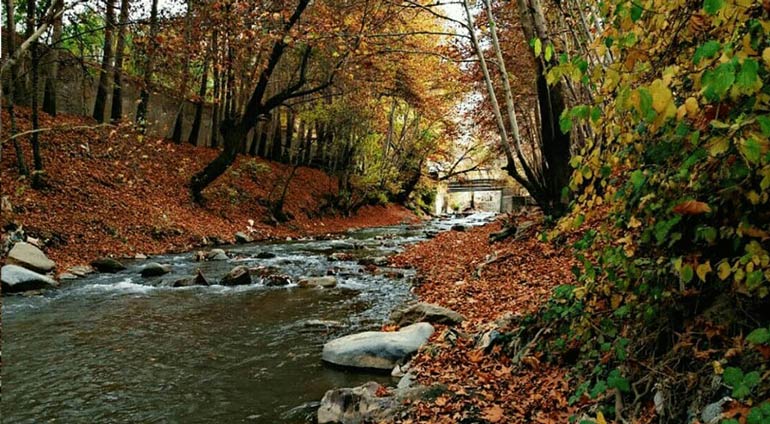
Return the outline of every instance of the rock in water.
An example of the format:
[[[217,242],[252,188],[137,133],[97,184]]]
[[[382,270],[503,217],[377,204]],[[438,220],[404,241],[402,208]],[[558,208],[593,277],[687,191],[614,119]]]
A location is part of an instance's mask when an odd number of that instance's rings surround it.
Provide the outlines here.
[[[141,274],[144,278],[158,276],[166,274],[172,271],[172,266],[153,262],[148,264],[142,269]]]
[[[322,400],[317,415],[317,423],[322,424],[331,423],[354,424],[369,422],[386,422],[393,416],[399,404],[394,397],[378,397],[377,393],[381,386],[375,382],[370,382],[356,388],[342,388],[327,391]]]
[[[254,240],[251,237],[246,234],[242,232],[236,232],[234,236],[235,240],[237,244],[243,244],[250,243]]]
[[[270,287],[279,286],[285,286],[291,284],[292,280],[288,275],[280,274],[271,274],[273,275],[268,275],[263,278],[263,284]]]
[[[271,252],[263,251],[261,252],[260,252],[255,256],[259,259],[271,259],[276,257],[276,254],[275,254]]]
[[[324,276],[322,277],[306,277],[301,279],[298,283],[299,287],[314,287],[331,288],[337,286],[337,281],[336,277],[332,276]]]
[[[17,265],[10,264],[3,266],[0,270],[0,280],[2,284],[3,293],[11,293],[43,289],[54,288],[58,285],[56,281],[44,275],[42,275]]]
[[[206,286],[210,285],[205,277],[199,269],[195,277],[187,277],[178,279],[174,281],[169,284],[173,287],[181,287],[202,286]]]
[[[206,254],[206,259],[210,261],[224,261],[229,259],[229,258],[226,253],[223,249],[212,249],[211,251]]]
[[[13,247],[8,254],[7,263],[18,265],[36,272],[45,273],[49,272],[55,268],[55,263],[48,258],[40,249],[29,243],[23,242],[18,242]]]
[[[126,269],[125,265],[118,261],[114,259],[105,257],[97,259],[91,262],[91,266],[100,272],[105,273],[115,273]]]
[[[391,313],[391,319],[400,326],[408,325],[418,322],[425,322],[452,325],[458,324],[464,320],[463,316],[456,312],[438,305],[422,302],[420,302],[401,309],[396,310]]]
[[[224,276],[220,282],[221,285],[228,286],[246,285],[251,284],[251,278],[250,273],[248,268],[244,266],[237,266],[234,268]]]
[[[389,332],[371,331],[347,336],[330,341],[323,346],[322,360],[333,364],[347,367],[392,370],[395,365],[402,362],[417,351],[427,341],[434,331],[433,325],[426,323],[418,323],[403,328],[396,332]]]

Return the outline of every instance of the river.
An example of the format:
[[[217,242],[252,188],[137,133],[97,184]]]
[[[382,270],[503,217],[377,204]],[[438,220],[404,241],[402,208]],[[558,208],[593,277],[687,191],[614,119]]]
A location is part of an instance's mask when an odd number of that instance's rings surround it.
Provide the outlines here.
[[[326,366],[319,360],[323,343],[340,336],[381,327],[392,309],[412,299],[410,270],[400,270],[404,277],[364,271],[356,260],[330,262],[327,257],[343,244],[340,240],[305,240],[229,246],[233,259],[219,262],[194,262],[192,253],[152,257],[149,261],[171,264],[174,271],[166,276],[144,279],[138,273],[148,261],[130,261],[126,270],[116,274],[95,274],[40,296],[8,296],[3,299],[2,423],[304,423],[312,417],[316,403],[330,388],[358,385],[371,380],[394,385],[391,376],[341,370]],[[400,251],[408,244],[424,240],[427,234],[448,230],[454,224],[478,225],[488,221],[490,214],[431,221],[415,227],[406,225],[351,231],[341,237],[344,243],[355,243],[356,250],[338,250],[352,253],[356,258],[385,256]],[[198,267],[210,279],[217,280],[236,265],[273,267],[296,280],[304,276],[324,275],[332,268],[340,283],[333,289],[303,289],[296,286],[266,287],[259,283],[235,287],[218,286],[179,288],[164,287],[162,282],[193,274]],[[273,252],[275,258],[257,259],[259,252]]]

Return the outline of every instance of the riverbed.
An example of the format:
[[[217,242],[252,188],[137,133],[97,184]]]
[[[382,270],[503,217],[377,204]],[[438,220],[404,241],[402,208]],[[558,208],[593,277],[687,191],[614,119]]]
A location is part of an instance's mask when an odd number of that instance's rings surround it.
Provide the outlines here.
[[[343,370],[324,365],[319,357],[324,343],[336,337],[382,327],[391,310],[413,299],[411,270],[365,269],[357,259],[386,257],[453,225],[482,225],[492,217],[485,213],[424,223],[351,231],[333,240],[303,240],[228,246],[229,261],[195,262],[193,253],[162,256],[127,263],[128,269],[116,274],[94,274],[40,296],[10,296],[3,299],[2,423],[252,423],[306,423],[324,392],[332,388],[358,385],[371,380],[392,385],[391,376]],[[236,265],[261,266],[291,277],[294,282],[303,277],[335,274],[339,283],[334,289],[300,288],[295,284],[281,287],[266,287],[257,278],[252,285],[231,287],[217,285],[182,288],[167,287],[166,282],[200,271],[215,282]],[[172,265],[171,274],[145,279],[138,273],[150,261]],[[351,260],[329,261],[329,256],[336,251],[352,254]],[[276,256],[268,259],[256,258],[266,251]]]

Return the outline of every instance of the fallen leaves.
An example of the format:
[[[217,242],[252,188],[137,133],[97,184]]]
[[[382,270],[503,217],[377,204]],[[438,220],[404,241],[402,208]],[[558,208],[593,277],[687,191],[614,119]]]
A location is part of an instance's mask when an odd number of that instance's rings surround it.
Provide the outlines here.
[[[390,260],[396,266],[415,266],[423,278],[417,290],[421,300],[450,307],[469,318],[458,327],[449,331],[438,331],[432,340],[432,345],[413,358],[413,369],[422,384],[443,384],[449,391],[432,401],[421,401],[414,404],[410,414],[403,422],[438,423],[475,422],[508,423],[528,422],[537,423],[559,423],[568,421],[570,406],[566,403],[571,389],[562,369],[543,363],[535,356],[525,356],[520,366],[515,366],[498,345],[488,349],[479,349],[472,335],[490,329],[490,323],[504,316],[524,315],[537,309],[549,297],[552,287],[573,282],[572,268],[573,260],[568,251],[556,249],[533,238],[510,240],[489,244],[489,234],[501,230],[500,222],[495,222],[485,226],[469,229],[465,232],[454,231],[440,234],[433,239],[411,247]],[[478,272],[479,264],[483,264],[483,272]]]
[[[23,225],[27,233],[46,242],[45,252],[63,269],[106,255],[133,256],[137,253],[156,254],[191,250],[201,244],[202,239],[215,237],[232,243],[235,232],[250,230],[255,240],[275,239],[340,232],[353,227],[391,225],[413,220],[415,215],[401,207],[366,206],[354,217],[318,217],[322,199],[331,192],[336,192],[337,180],[316,169],[300,167],[289,187],[285,208],[295,219],[283,225],[273,226],[263,222],[267,210],[260,204],[291,170],[290,166],[242,156],[238,158],[231,171],[218,179],[205,193],[208,203],[204,208],[191,204],[188,186],[190,177],[218,154],[216,149],[198,148],[185,144],[175,145],[163,139],[143,136],[124,126],[116,128],[87,128],[92,122],[89,118],[60,114],[55,118],[41,113],[40,127],[79,128],[41,133],[41,144],[49,190],[31,190],[27,180],[17,178],[16,159],[9,142],[4,146],[0,172],[3,176],[0,194],[8,196],[17,213],[8,219]],[[16,108],[19,131],[30,129],[29,108]],[[21,143],[27,159],[32,157],[29,143]],[[250,170],[261,166],[264,172],[252,176]]]

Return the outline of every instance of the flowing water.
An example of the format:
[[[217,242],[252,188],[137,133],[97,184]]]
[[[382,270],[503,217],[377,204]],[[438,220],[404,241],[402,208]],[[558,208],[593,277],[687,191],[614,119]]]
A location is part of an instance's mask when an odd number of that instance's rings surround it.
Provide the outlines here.
[[[306,422],[325,391],[335,387],[352,386],[371,380],[392,384],[391,376],[341,370],[325,366],[319,358],[324,342],[346,334],[380,328],[392,309],[412,299],[408,270],[404,278],[367,272],[355,261],[328,261],[329,254],[344,245],[337,239],[237,245],[228,249],[235,258],[219,262],[194,262],[192,254],[160,256],[149,260],[173,265],[173,273],[145,280],[138,274],[147,261],[131,262],[126,270],[116,274],[95,274],[42,296],[8,296],[3,301],[2,423],[244,423]],[[333,289],[304,289],[291,285],[284,287],[265,287],[256,279],[252,285],[233,287],[218,286],[179,288],[164,287],[162,282],[193,274],[198,268],[214,282],[236,265],[273,267],[296,280],[303,276],[324,275],[332,268],[340,283]],[[422,240],[429,233],[448,229],[455,224],[475,225],[485,222],[491,215],[476,215],[437,221],[420,226],[397,226],[348,232],[343,239],[357,248],[349,251],[357,257],[378,257],[400,251],[404,245]],[[259,252],[272,252],[275,258],[256,259]]]

